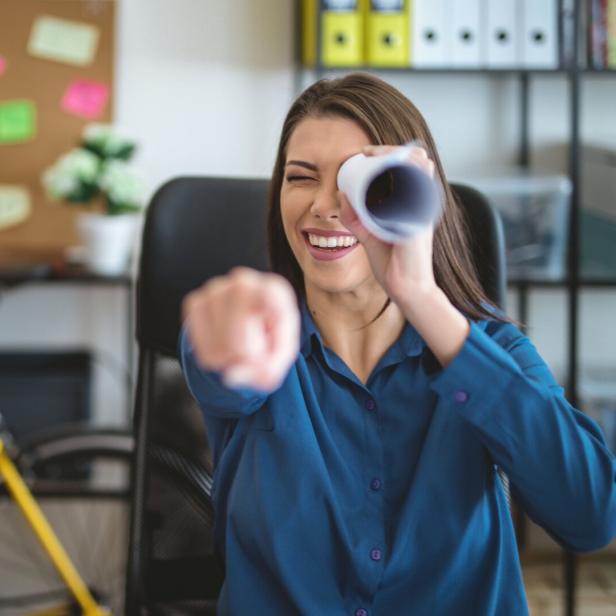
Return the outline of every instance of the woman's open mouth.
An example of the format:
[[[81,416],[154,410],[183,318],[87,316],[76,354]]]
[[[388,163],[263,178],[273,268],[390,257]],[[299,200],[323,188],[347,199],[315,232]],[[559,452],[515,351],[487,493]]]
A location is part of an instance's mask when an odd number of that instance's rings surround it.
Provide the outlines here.
[[[349,236],[342,238],[325,238],[302,232],[306,244],[309,252],[316,260],[327,261],[339,259],[345,256],[354,250],[359,244],[356,238]],[[323,244],[327,241],[331,246],[315,245],[318,243]],[[333,239],[336,239],[336,245],[332,246]],[[339,245],[344,243],[351,245]]]

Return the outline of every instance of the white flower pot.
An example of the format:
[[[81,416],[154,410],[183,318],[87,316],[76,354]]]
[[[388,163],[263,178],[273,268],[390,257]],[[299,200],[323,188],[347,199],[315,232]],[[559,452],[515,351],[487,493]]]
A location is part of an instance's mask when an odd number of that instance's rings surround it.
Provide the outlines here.
[[[85,213],[78,217],[77,226],[83,248],[83,256],[86,267],[91,271],[98,274],[111,276],[125,274],[128,270],[131,256],[137,240],[136,234],[139,226],[140,216],[135,214],[124,214],[113,216],[95,213]]]

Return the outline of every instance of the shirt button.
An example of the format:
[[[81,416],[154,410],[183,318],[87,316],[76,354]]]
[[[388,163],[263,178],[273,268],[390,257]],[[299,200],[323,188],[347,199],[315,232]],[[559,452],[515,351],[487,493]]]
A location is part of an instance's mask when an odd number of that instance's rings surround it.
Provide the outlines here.
[[[376,478],[373,478],[370,484],[371,489],[375,491],[379,490],[381,487],[381,483],[380,479]]]
[[[355,616],[368,616],[368,611],[363,608],[358,608],[355,612]]]
[[[366,408],[371,411],[375,409],[376,405],[375,401],[372,399],[367,399],[365,403]]]
[[[381,550],[377,548],[375,548],[371,550],[370,555],[371,559],[375,561],[377,561],[381,560],[382,554]]]
[[[454,400],[459,403],[461,403],[466,402],[469,398],[470,397],[469,393],[463,390],[457,390],[454,394]]]

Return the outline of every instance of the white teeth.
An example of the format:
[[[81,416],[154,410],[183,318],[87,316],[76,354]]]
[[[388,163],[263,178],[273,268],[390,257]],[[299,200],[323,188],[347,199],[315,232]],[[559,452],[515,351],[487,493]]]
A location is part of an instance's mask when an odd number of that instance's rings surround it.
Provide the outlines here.
[[[348,247],[357,243],[356,237],[348,236],[330,237],[318,236],[314,234],[309,234],[308,236],[310,244],[324,248],[344,247]]]

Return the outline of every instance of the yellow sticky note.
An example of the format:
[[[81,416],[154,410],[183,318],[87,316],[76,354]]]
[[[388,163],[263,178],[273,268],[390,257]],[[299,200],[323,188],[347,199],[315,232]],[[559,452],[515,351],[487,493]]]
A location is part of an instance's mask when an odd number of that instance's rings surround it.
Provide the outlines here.
[[[29,191],[26,187],[17,185],[0,185],[0,230],[16,225],[22,222],[29,216],[31,209],[31,203]]]
[[[36,18],[33,24],[28,44],[28,52],[33,56],[79,66],[91,64],[96,54],[99,36],[99,29],[92,25],[81,22],[72,21],[51,16],[41,16]]]

